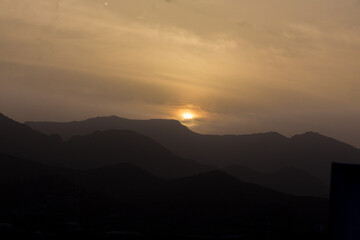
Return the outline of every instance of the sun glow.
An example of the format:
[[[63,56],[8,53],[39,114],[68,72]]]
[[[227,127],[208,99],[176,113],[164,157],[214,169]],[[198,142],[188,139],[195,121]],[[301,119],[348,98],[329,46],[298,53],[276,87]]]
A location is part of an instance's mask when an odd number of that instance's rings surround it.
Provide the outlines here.
[[[182,115],[184,120],[190,120],[194,118],[194,115],[192,113],[186,112],[188,113],[183,113]]]

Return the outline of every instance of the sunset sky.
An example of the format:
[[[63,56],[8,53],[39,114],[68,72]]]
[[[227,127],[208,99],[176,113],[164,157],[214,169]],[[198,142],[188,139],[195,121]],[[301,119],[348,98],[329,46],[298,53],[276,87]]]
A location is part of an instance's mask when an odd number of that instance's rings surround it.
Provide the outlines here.
[[[37,120],[66,121],[109,115],[138,119],[161,118],[178,119],[195,131],[202,133],[235,134],[276,131],[288,136],[307,131],[316,131],[360,147],[360,0],[107,0],[0,0],[0,112],[18,121]],[[192,114],[193,119],[183,119],[185,113]]]

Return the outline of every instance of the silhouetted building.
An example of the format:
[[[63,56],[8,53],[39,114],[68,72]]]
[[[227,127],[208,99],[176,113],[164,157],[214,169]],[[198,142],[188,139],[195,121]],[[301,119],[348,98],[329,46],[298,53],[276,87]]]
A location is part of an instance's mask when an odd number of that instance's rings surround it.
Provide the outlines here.
[[[331,216],[331,224],[332,240],[360,240],[360,165],[333,163],[332,167],[331,188],[330,200]]]

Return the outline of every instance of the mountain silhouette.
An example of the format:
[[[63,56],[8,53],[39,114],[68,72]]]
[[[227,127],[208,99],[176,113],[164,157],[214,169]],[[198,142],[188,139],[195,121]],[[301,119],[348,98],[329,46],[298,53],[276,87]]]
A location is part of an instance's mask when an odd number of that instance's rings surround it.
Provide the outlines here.
[[[9,118],[2,114],[0,114],[0,153],[8,154],[10,155],[28,159],[39,160],[46,158],[50,152],[54,150],[61,142],[60,136],[54,135],[48,136],[32,129],[26,125],[17,122]]]
[[[356,163],[360,162],[360,150],[349,145],[319,134],[311,132],[294,136],[290,138],[285,137],[278,133],[274,132],[244,135],[206,135],[193,132],[184,126],[180,122],[173,120],[131,120],[112,116],[110,117],[101,117],[80,121],[63,123],[45,122],[26,122],[27,125],[46,134],[58,134],[66,139],[74,135],[89,134],[98,130],[115,129],[124,129],[131,130],[152,138],[174,153],[182,157],[192,159],[204,164],[209,164],[220,167],[224,167],[234,164],[248,167],[257,171],[268,172],[272,172],[288,166],[303,170],[318,178],[328,186],[330,179],[330,167],[332,162],[347,162]]]
[[[221,169],[225,172],[243,181],[257,184],[268,187],[272,189],[280,191],[286,193],[303,196],[312,196],[329,197],[329,186],[320,181],[319,179],[308,174],[306,171],[297,169],[292,167],[284,167],[271,173],[268,173],[255,171],[247,167],[236,165],[232,165]]]
[[[98,131],[92,134],[84,136],[76,136],[65,142],[61,151],[58,155],[62,161],[61,164],[66,166],[83,169],[96,168],[103,166],[110,166],[122,162],[127,162],[146,170],[158,176],[167,177],[174,177],[187,176],[207,170],[211,168],[197,163],[197,162],[179,157],[169,151],[153,140],[134,132],[126,130],[109,130],[107,131]]]
[[[85,169],[96,168],[127,162],[140,167],[160,177],[176,177],[187,176],[207,170],[211,169],[212,167],[200,164],[192,160],[182,158],[172,153],[162,146],[153,140],[149,138],[134,132],[117,130],[99,131],[86,136],[76,136],[67,141],[62,141],[58,135],[54,135],[48,136],[36,131],[25,125],[14,121],[2,115],[0,119],[0,152],[17,157],[41,162],[57,166],[80,169]]]
[[[65,140],[77,135],[87,135],[97,131],[116,129],[131,130],[144,135],[150,135],[154,140],[170,134],[175,137],[179,136],[192,135],[196,134],[176,120],[155,119],[147,120],[134,120],[112,116],[108,117],[100,117],[92,118],[82,121],[76,121],[63,123],[59,122],[26,122],[24,123],[34,129],[49,135],[57,133],[61,135]]]
[[[295,162],[298,169],[304,169],[312,175],[316,176],[324,182],[329,183],[331,168],[331,163],[335,162],[344,163],[360,163],[360,150],[352,146],[329,137],[313,132],[306,132],[308,133],[293,136],[290,140],[291,144],[293,166]]]
[[[0,154],[1,193],[3,197],[0,201],[0,205],[7,208],[0,208],[0,218],[8,224],[16,224],[17,228],[12,230],[12,236],[25,236],[30,233],[51,231],[55,234],[74,234],[73,224],[81,234],[102,237],[105,230],[135,231],[153,237],[163,234],[167,236],[183,236],[188,234],[193,236],[228,234],[263,239],[269,236],[269,228],[274,239],[297,236],[318,236],[314,231],[302,229],[315,229],[318,225],[326,227],[328,215],[328,200],[321,198],[297,197],[261,186],[241,181],[221,171],[212,171],[200,174],[195,174],[200,171],[205,171],[204,166],[177,156],[150,138],[127,130],[117,130],[99,131],[83,136],[76,136],[67,141],[61,141],[57,136],[47,136],[4,117],[0,123],[7,122],[8,126],[1,136],[3,140],[2,150],[9,152],[18,150],[22,154],[29,154],[31,160]],[[190,176],[174,179],[164,179],[158,176]],[[71,166],[80,170],[69,170],[61,166]],[[9,144],[4,140],[10,137],[14,139]],[[49,150],[41,146],[50,146]]]

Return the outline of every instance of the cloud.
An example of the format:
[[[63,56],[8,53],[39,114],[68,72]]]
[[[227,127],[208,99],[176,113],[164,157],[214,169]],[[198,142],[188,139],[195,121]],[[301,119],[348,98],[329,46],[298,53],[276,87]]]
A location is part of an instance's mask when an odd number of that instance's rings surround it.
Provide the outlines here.
[[[190,105],[203,114],[193,127],[198,130],[216,132],[226,131],[243,132],[269,130],[274,129],[287,133],[308,128],[315,131],[319,129],[331,133],[333,127],[352,122],[358,118],[360,84],[358,80],[360,59],[359,4],[354,0],[318,0],[290,1],[189,0],[169,1],[153,0],[137,0],[109,1],[106,7],[103,1],[92,0],[42,1],[0,0],[0,28],[1,108],[27,120],[40,116],[46,119],[47,113],[63,119],[106,113],[137,117],[161,117],[178,118],[177,109]],[[317,124],[338,115],[344,115],[334,124]],[[308,114],[316,115],[316,119],[309,119]],[[25,101],[28,111],[21,106]],[[87,114],[78,115],[79,109]],[[50,109],[59,109],[58,113]]]

